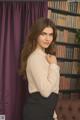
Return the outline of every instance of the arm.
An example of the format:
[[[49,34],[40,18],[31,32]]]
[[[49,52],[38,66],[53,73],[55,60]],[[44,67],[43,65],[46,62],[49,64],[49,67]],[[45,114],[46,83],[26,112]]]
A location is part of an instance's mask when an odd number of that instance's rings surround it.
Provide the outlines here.
[[[42,96],[47,97],[52,93],[53,89],[55,86],[55,85],[59,78],[56,76],[59,76],[59,69],[57,65],[53,64],[49,65],[49,70],[48,68],[49,71],[47,75],[46,69],[44,65],[44,63],[41,56],[39,57],[38,55],[37,57],[33,56],[33,58],[29,59],[28,65],[30,69],[34,82],[38,90],[41,94]]]

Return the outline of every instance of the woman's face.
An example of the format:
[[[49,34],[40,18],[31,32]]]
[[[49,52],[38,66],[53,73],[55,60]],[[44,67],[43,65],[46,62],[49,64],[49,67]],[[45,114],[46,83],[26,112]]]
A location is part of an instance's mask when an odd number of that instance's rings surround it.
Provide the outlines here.
[[[37,40],[37,47],[40,48],[44,49],[49,47],[49,46],[53,40],[53,29],[50,27],[46,27],[46,29],[45,27],[39,36]]]

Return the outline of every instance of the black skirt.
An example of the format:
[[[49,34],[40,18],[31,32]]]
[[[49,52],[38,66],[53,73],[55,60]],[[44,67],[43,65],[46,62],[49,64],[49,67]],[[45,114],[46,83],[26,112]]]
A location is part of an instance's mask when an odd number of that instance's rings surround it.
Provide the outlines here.
[[[53,116],[54,110],[56,106],[58,99],[58,94],[54,93],[53,93],[48,97],[44,98],[46,97],[41,96],[39,92],[35,92],[35,93],[30,94],[26,101],[26,104],[24,105],[23,116],[23,120],[53,120]]]

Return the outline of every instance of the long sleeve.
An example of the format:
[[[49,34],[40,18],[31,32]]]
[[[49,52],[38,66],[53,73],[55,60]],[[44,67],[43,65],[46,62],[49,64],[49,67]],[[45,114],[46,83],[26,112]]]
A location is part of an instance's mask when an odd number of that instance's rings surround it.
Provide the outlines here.
[[[54,87],[54,90],[56,86],[54,85],[59,84],[59,69],[57,65],[53,64],[51,64],[48,68],[48,73],[46,72],[46,68],[45,68],[43,60],[41,56],[37,56],[33,55],[33,56],[30,60],[29,58],[28,65],[28,69],[26,70],[30,71],[35,85],[37,89],[41,94],[42,96],[47,97],[52,93]]]
[[[53,63],[49,65],[48,77],[49,81],[53,84],[53,88],[54,92],[56,88],[57,90],[57,94],[59,90],[59,85],[60,73],[60,69],[58,65],[54,63]]]

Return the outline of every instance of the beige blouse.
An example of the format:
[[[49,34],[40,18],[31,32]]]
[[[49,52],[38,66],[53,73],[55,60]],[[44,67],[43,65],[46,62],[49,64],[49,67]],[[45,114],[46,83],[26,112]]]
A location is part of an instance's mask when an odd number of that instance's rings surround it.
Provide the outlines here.
[[[41,50],[42,49],[37,48],[29,57],[27,63],[26,71],[28,80],[28,88],[30,93],[39,91],[42,96],[47,97],[53,92],[56,93],[60,92],[59,91],[59,86],[60,74],[59,70],[60,72],[60,67],[56,64],[55,63],[49,64],[47,61],[45,55],[46,57],[46,53]]]

